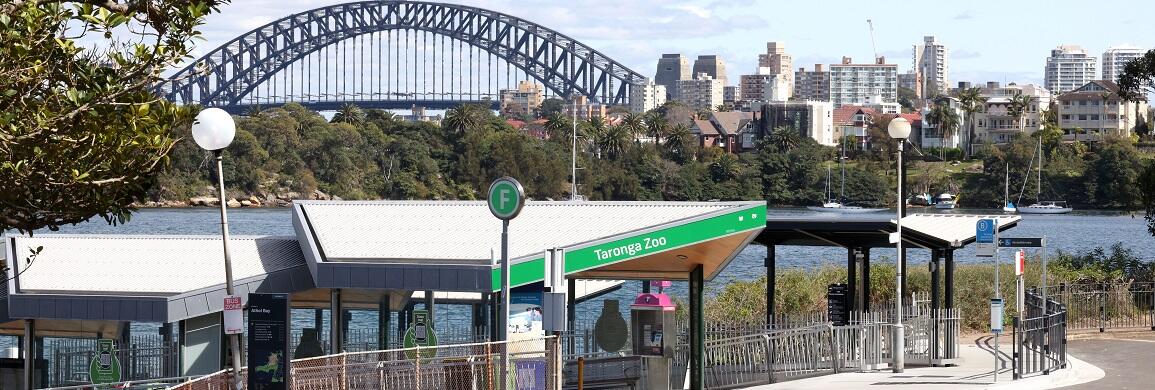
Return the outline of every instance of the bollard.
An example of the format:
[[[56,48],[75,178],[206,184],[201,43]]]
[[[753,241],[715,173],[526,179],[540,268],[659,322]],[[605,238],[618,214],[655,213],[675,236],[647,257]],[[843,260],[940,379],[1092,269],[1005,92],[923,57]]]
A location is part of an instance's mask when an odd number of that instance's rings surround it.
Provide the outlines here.
[[[584,390],[584,369],[585,357],[578,357],[577,362],[577,390]]]

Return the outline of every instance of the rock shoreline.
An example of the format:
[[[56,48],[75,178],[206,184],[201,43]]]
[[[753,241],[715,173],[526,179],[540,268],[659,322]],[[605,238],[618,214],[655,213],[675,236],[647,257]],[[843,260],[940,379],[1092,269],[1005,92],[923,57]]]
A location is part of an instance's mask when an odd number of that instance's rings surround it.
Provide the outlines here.
[[[278,208],[289,207],[294,200],[344,200],[338,196],[331,196],[319,190],[315,190],[307,196],[294,192],[279,194],[251,194],[246,197],[235,198],[231,197],[225,202],[229,208]],[[220,207],[220,198],[216,196],[197,196],[184,200],[159,200],[133,204],[136,208],[185,208]]]

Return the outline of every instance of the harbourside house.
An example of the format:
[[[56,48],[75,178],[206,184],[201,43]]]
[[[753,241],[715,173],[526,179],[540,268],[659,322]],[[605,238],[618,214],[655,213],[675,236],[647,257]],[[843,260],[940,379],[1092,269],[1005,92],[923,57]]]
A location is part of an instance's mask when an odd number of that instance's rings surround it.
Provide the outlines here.
[[[709,120],[693,120],[691,124],[691,132],[697,136],[702,147],[719,147],[730,153],[736,153],[753,149],[755,145],[755,132],[757,124],[754,112],[711,112]]]
[[[869,128],[873,124],[875,117],[880,114],[875,110],[870,108],[859,106],[844,106],[838,108],[833,111],[834,134],[836,140],[855,144],[859,150],[863,150],[867,149],[870,141],[870,135]]]
[[[1124,101],[1119,94],[1119,86],[1111,80],[1095,80],[1058,97],[1058,123],[1064,134],[1063,141],[1098,141],[1102,136],[1111,135],[1130,137],[1140,126],[1149,126],[1148,105],[1147,101],[1133,102]]]
[[[1009,142],[1019,133],[1030,135],[1043,128],[1046,112],[1052,101],[1052,93],[1046,89],[1033,84],[1019,85],[1013,83],[1003,86],[996,82],[988,82],[980,91],[980,96],[985,99],[982,109],[974,114],[974,122],[975,137],[972,144],[979,145],[988,142],[995,144],[1003,144]],[[1015,99],[1017,95],[1021,101],[1029,97],[1030,102],[1019,113],[1015,108]],[[969,131],[970,125],[965,123],[967,118],[963,118],[963,131]]]

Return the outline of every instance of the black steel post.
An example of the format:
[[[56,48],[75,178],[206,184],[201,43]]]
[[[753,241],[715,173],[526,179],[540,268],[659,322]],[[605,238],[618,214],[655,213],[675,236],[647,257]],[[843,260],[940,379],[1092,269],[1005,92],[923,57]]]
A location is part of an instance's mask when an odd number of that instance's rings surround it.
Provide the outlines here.
[[[871,292],[870,285],[871,279],[870,248],[866,247],[860,248],[859,255],[861,256],[862,272],[862,311],[866,312],[870,312],[871,296]]]
[[[901,201],[899,205],[901,217],[905,218],[907,215],[907,205],[909,181],[907,179],[906,148],[901,148],[899,152],[903,154],[899,159],[899,167],[898,172],[901,176],[901,180],[902,186],[899,187]],[[905,295],[910,295],[910,291],[908,288],[908,280],[909,276],[908,269],[908,245],[902,245],[901,264],[901,273],[902,277],[901,284],[901,290]],[[900,302],[906,302],[905,297],[900,297]],[[909,142],[906,138],[899,142]],[[903,238],[899,237],[900,241]]]
[[[954,250],[952,249],[945,250],[945,275],[944,298],[944,307],[948,309],[954,309]]]
[[[385,295],[380,299],[378,307],[378,341],[380,350],[389,350],[389,328],[391,313],[389,295]]]
[[[856,248],[848,247],[847,250],[847,286],[846,297],[844,297],[845,305],[848,311],[856,311],[857,309],[856,291],[857,269],[858,268],[856,252]]]
[[[765,298],[766,300],[766,320],[765,324],[768,329],[772,329],[774,325],[775,303],[776,275],[776,245],[771,244],[767,246],[767,254],[763,264],[767,273]]]
[[[704,334],[703,301],[704,282],[703,267],[699,263],[690,273],[689,283],[690,319],[690,390],[704,390]]]

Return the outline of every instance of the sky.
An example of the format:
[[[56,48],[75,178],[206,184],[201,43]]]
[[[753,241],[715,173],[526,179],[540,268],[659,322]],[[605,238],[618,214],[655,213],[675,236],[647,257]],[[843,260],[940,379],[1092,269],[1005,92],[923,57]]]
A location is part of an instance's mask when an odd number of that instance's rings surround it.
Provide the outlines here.
[[[653,77],[658,59],[663,53],[680,53],[692,59],[699,55],[718,54],[725,60],[730,80],[755,72],[758,54],[764,53],[767,40],[784,43],[797,68],[838,62],[844,56],[854,57],[855,62],[869,62],[874,51],[867,19],[873,19],[877,52],[904,72],[911,68],[912,46],[921,42],[925,35],[933,35],[951,50],[949,77],[953,86],[959,81],[985,82],[992,81],[1042,84],[1044,65],[1051,49],[1063,44],[1079,45],[1099,59],[1106,48],[1124,44],[1155,49],[1155,0],[1101,0],[1092,2],[1067,0],[937,1],[909,2],[884,0],[868,1],[821,0],[813,1],[729,0],[668,1],[614,0],[558,1],[554,0],[455,0],[447,1],[497,11],[532,21],[576,39],[648,77]],[[201,28],[207,41],[199,43],[198,54],[205,53],[239,35],[290,14],[349,1],[331,0],[233,0]]]

